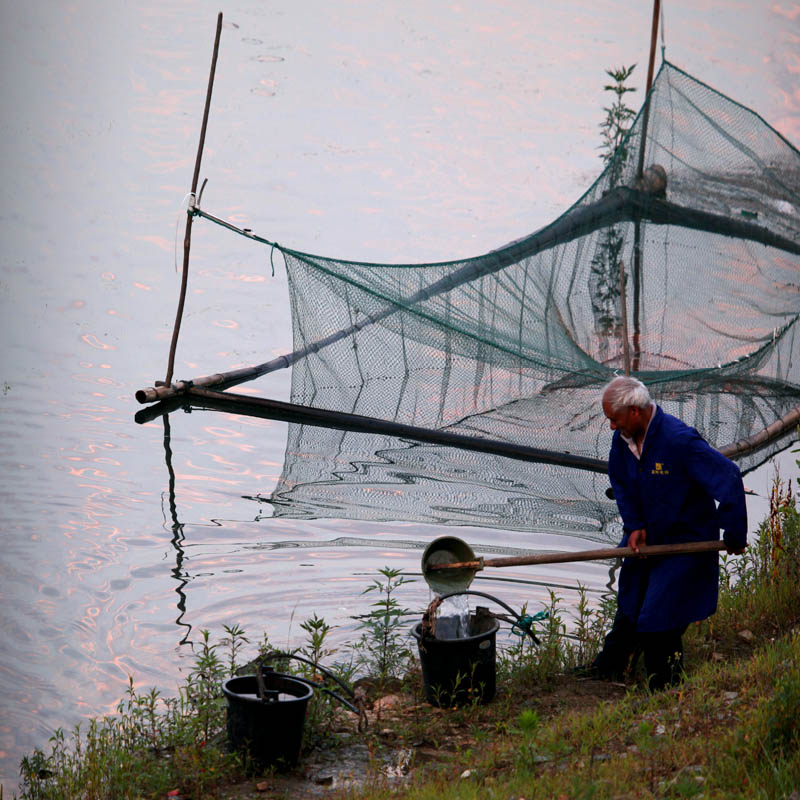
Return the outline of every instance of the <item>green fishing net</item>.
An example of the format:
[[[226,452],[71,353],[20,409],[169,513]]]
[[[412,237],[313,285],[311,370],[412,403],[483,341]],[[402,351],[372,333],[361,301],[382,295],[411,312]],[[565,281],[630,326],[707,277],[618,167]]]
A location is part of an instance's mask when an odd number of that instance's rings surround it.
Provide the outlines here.
[[[694,426],[717,448],[746,440],[800,406],[800,352],[797,321],[800,310],[800,153],[756,114],[665,61],[623,146],[589,190],[555,222],[527,237],[474,259],[435,264],[377,265],[321,257],[283,248],[290,284],[295,349],[291,402],[566,453],[606,459],[611,435],[598,403],[602,385],[627,369],[646,383],[662,408]],[[603,475],[562,466],[538,464],[392,437],[291,424],[283,474],[269,498],[276,516],[408,520],[560,532],[612,542],[618,538],[616,507],[604,494],[609,482]],[[745,444],[735,458],[746,472],[797,436],[791,425],[765,444]]]

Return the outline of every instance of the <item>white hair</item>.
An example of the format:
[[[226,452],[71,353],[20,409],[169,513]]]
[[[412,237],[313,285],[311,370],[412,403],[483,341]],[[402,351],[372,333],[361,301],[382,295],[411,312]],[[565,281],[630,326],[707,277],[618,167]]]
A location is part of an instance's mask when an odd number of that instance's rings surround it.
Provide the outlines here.
[[[626,407],[633,406],[643,409],[648,407],[652,401],[648,389],[642,382],[635,378],[624,376],[615,378],[607,384],[603,391],[602,399],[609,404],[612,410],[616,412]]]

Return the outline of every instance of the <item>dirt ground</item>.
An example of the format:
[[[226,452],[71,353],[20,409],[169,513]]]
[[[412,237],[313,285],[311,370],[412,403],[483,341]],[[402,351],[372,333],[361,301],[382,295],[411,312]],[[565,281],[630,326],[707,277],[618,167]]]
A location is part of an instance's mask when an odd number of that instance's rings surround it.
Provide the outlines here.
[[[367,713],[368,727],[366,733],[358,734],[355,716],[343,711],[333,730],[346,743],[331,749],[321,749],[304,754],[295,770],[241,781],[220,788],[214,796],[226,800],[283,800],[287,798],[322,798],[351,786],[363,785],[368,778],[389,785],[401,784],[432,765],[452,761],[462,750],[479,747],[482,733],[491,731],[495,733],[504,726],[513,726],[519,712],[526,708],[534,709],[542,719],[573,709],[587,710],[602,702],[620,699],[627,692],[624,684],[585,679],[562,677],[546,688],[533,688],[523,696],[507,697],[500,688],[491,703],[471,709],[441,709],[401,694],[389,694],[376,698]]]

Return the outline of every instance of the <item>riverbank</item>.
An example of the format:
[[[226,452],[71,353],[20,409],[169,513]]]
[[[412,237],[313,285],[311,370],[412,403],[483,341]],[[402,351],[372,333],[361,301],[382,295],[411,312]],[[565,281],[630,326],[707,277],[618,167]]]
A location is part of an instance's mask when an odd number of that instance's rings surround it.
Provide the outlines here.
[[[309,711],[303,757],[293,772],[247,773],[239,758],[227,752],[219,684],[249,644],[242,630],[230,627],[218,645],[207,636],[181,697],[163,700],[155,693],[139,695],[132,689],[114,717],[96,721],[69,736],[57,731],[49,753],[38,751],[23,761],[23,798],[286,798],[323,796],[333,798],[426,798],[647,797],[794,797],[800,775],[800,518],[792,485],[781,484],[773,490],[770,512],[745,557],[721,559],[720,607],[714,618],[691,627],[686,637],[686,680],[677,688],[651,695],[644,687],[642,671],[631,673],[623,684],[571,678],[570,667],[587,660],[600,643],[611,608],[581,608],[573,638],[567,638],[556,595],[538,632],[540,645],[519,647],[498,657],[498,693],[491,703],[439,710],[424,702],[419,672],[404,668],[403,640],[396,637],[405,614],[393,598],[402,576],[385,569],[374,583],[376,615],[366,621],[349,665],[371,663],[373,681],[362,681],[368,728],[359,733],[357,718],[334,703],[320,701]],[[316,617],[303,623],[309,642],[302,652],[316,662],[327,659],[325,621]],[[392,670],[402,668],[404,680],[397,680]],[[387,647],[369,650],[381,640]]]

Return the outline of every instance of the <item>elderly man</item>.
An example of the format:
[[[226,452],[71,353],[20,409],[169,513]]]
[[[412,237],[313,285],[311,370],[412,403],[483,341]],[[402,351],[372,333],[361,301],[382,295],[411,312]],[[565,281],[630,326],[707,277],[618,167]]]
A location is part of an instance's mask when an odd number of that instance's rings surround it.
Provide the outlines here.
[[[609,458],[609,477],[625,530],[621,546],[630,546],[639,554],[639,546],[718,540],[721,527],[728,553],[740,554],[746,547],[747,525],[745,496],[739,468],[708,444],[697,431],[655,405],[643,383],[631,377],[618,377],[605,386],[601,405],[614,433]],[[641,555],[625,559],[619,577],[617,617],[591,670],[592,675],[619,680],[639,651],[643,652],[650,689],[656,690],[679,681],[682,674],[682,636],[689,623],[707,618],[716,611],[718,587],[718,556],[715,552],[646,558]]]

